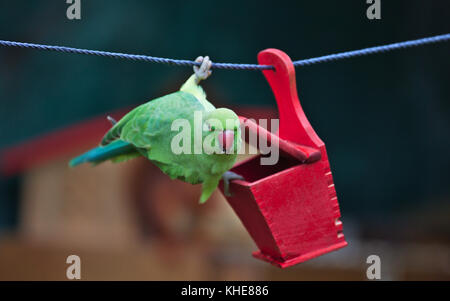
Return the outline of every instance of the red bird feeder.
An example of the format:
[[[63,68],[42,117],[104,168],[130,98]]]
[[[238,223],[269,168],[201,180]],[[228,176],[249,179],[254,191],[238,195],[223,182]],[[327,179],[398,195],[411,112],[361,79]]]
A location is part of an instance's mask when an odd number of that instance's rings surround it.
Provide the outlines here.
[[[278,135],[272,133],[241,116],[241,121],[248,132],[256,133],[259,139],[265,139],[271,144],[275,143],[279,145],[280,157],[276,165],[260,165],[260,155],[240,163],[231,170],[243,176],[245,181],[236,180],[231,183],[230,190],[234,194],[226,199],[240,219],[260,250],[253,253],[254,257],[267,261],[282,268],[294,265],[348,245],[343,235],[338,202],[325,146],[315,132],[304,114],[297,95],[294,65],[288,55],[278,49],[268,49],[258,53],[258,62],[262,65],[273,65],[275,70],[262,70],[273,91],[278,105],[280,123]]]

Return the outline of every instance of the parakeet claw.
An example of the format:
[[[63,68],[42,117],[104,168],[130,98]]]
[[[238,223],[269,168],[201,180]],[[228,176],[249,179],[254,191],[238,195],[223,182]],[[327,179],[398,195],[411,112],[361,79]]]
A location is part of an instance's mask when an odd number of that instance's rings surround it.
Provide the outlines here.
[[[226,171],[222,176],[222,178],[224,182],[224,192],[225,196],[230,197],[232,196],[229,187],[230,182],[234,180],[245,180],[242,176],[230,171]]]
[[[108,115],[107,118],[108,121],[114,126],[117,122],[115,119]]]
[[[196,75],[196,81],[197,85],[201,80],[204,80],[208,78],[212,73],[211,69],[212,63],[208,56],[204,57],[200,56],[196,58],[195,62],[201,63],[201,65],[199,66],[195,66],[193,67],[195,75]]]

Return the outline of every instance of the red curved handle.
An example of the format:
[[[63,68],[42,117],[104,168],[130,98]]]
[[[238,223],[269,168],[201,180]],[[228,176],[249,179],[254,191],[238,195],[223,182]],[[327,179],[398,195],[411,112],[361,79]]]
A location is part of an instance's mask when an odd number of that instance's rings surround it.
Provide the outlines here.
[[[262,70],[263,73],[270,85],[276,99],[278,107],[280,123],[279,130],[279,137],[286,140],[311,147],[321,149],[324,145],[323,141],[316,134],[305,115],[299,101],[297,93],[295,73],[295,69],[291,60],[287,54],[277,49],[267,49],[262,51],[258,55],[258,61],[260,65],[271,65],[275,67],[275,70]]]

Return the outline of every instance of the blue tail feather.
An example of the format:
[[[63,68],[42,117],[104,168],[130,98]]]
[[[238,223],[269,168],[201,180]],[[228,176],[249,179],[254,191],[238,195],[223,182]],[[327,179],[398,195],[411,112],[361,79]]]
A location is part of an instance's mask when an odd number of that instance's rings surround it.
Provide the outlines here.
[[[100,146],[90,150],[83,154],[73,159],[69,162],[69,166],[72,167],[76,166],[80,164],[88,162],[96,164],[100,163],[107,160],[113,159],[116,157],[124,155],[130,153],[136,152],[136,148],[131,144],[122,140],[117,140],[105,146]]]

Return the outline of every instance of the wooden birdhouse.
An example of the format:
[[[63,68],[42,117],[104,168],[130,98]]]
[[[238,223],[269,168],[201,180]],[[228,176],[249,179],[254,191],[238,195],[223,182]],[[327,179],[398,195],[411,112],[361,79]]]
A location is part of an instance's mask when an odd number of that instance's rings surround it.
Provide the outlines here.
[[[313,129],[302,110],[297,93],[294,67],[288,55],[278,49],[267,49],[258,54],[259,65],[273,65],[275,70],[264,70],[263,73],[272,88],[279,109],[279,134],[274,134],[241,116],[241,124],[248,133],[244,135],[247,139],[250,132],[256,134],[258,138],[279,146],[279,161],[273,165],[261,165],[260,155],[239,163],[232,171],[243,176],[245,181],[235,180],[230,187],[232,195],[226,199],[240,219],[260,250],[252,254],[256,257],[283,268],[294,265],[348,245],[343,235],[338,202],[325,146]]]

